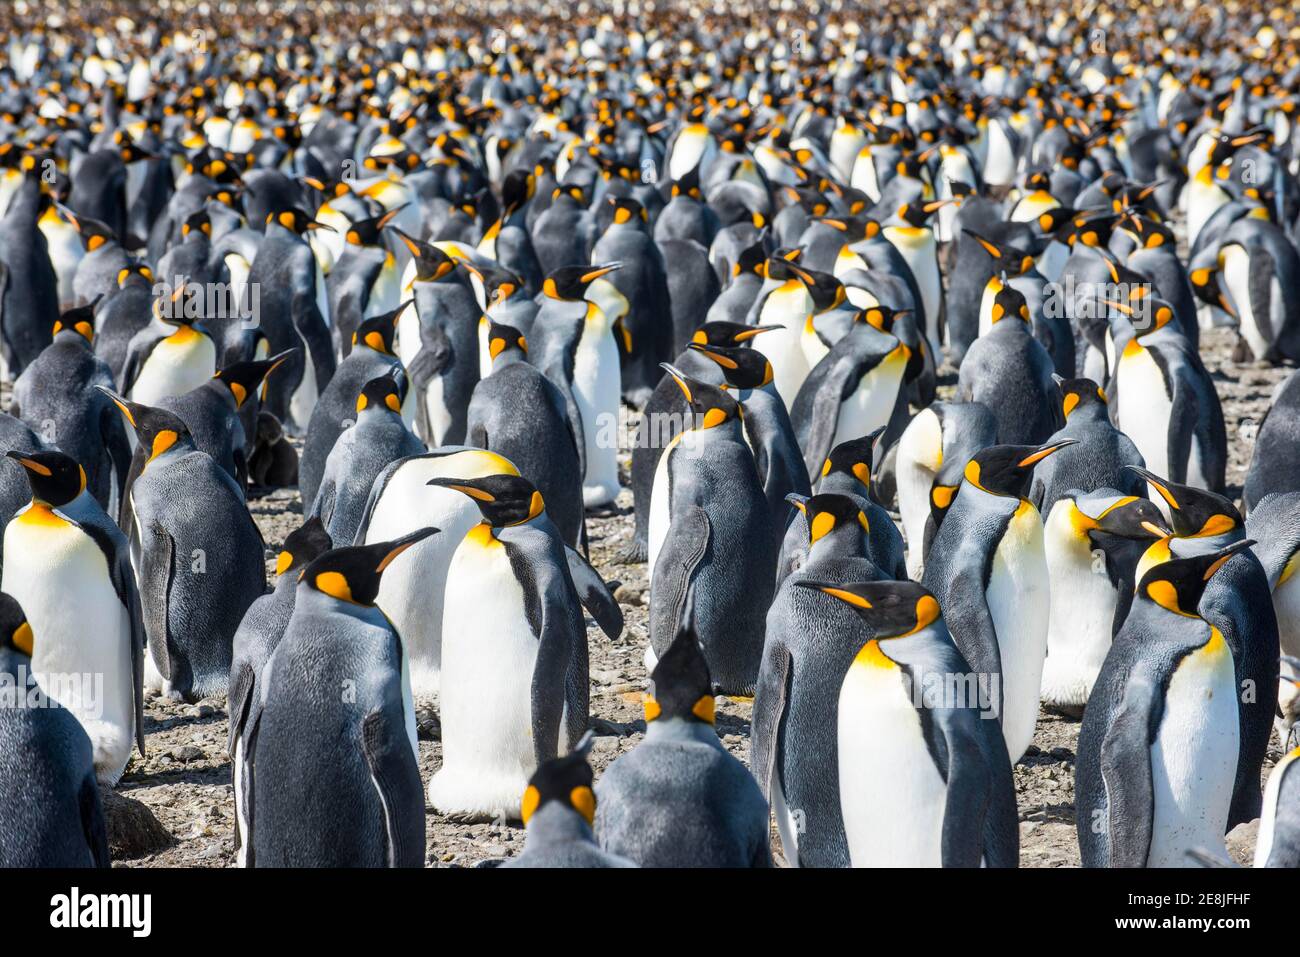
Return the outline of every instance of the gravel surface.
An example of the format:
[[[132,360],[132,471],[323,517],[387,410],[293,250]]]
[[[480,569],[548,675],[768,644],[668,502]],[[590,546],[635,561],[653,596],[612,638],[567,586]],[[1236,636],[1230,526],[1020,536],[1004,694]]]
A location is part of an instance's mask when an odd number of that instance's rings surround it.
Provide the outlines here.
[[[120,795],[146,804],[173,839],[166,847],[159,834],[152,849],[134,848],[132,859],[116,859],[116,866],[233,866],[235,858],[231,766],[226,754],[227,712],[223,696],[185,705],[156,697],[145,700],[147,758],[134,755],[118,788]],[[618,564],[617,558],[632,536],[631,494],[625,490],[613,512],[588,516],[592,561],[607,580],[621,581],[617,594],[626,616],[626,630],[619,642],[611,642],[589,621],[592,720],[596,736],[591,758],[598,774],[618,755],[636,745],[644,730],[640,701],[646,677],[641,657],[647,641],[646,566]],[[1021,865],[1038,867],[1078,866],[1079,856],[1074,827],[1074,761],[1080,722],[1043,712],[1030,751],[1014,768],[1021,827]],[[1202,334],[1202,352],[1223,401],[1230,445],[1228,480],[1231,495],[1239,496],[1256,429],[1274,387],[1289,371],[1231,362],[1232,332],[1215,330]],[[427,814],[427,862],[434,866],[472,866],[480,861],[515,855],[523,848],[524,831],[517,823],[457,824],[428,809]],[[269,574],[282,539],[302,521],[297,492],[282,492],[252,503],[251,510],[266,539]],[[748,763],[750,702],[719,698],[717,730],[728,750]],[[441,762],[435,703],[420,700],[420,768],[426,782]],[[1238,861],[1248,863],[1253,852],[1255,824],[1240,826],[1230,837],[1229,849]],[[774,828],[773,847],[778,863],[785,864]],[[1280,754],[1275,740],[1264,774]]]

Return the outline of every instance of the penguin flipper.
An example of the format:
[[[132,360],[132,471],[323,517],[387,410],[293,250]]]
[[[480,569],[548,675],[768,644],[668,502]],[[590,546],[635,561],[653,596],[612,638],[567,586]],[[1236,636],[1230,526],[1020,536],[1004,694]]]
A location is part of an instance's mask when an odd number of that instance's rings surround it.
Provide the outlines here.
[[[424,859],[425,810],[419,771],[404,726],[395,726],[384,710],[376,709],[369,712],[363,720],[361,730],[363,753],[373,781],[383,807],[389,867],[422,867]]]
[[[95,868],[111,868],[111,855],[108,844],[106,821],[98,791],[97,781],[92,773],[83,780],[79,798],[80,812],[83,831]]]
[[[851,395],[864,375],[873,367],[875,363],[854,360],[846,356],[834,357],[832,352],[822,361],[829,364],[819,383],[805,382],[805,389],[811,385],[817,390],[812,398],[812,407],[803,446],[804,459],[809,475],[814,474],[830,453],[838,424],[841,403]]]
[[[617,640],[623,632],[624,622],[622,610],[599,574],[579,552],[565,544],[564,549],[569,572],[581,603],[596,621],[601,630],[612,640]]]
[[[1151,846],[1154,803],[1150,746],[1163,714],[1163,699],[1153,682],[1131,675],[1125,684],[1121,705],[1113,716],[1100,747],[1100,769],[1108,800],[1107,827],[1109,858],[1105,863],[1109,867],[1145,867]]]
[[[944,867],[980,867],[982,858],[989,867],[1017,867],[1019,837],[1009,759],[1001,733],[987,736],[997,744],[994,754],[978,736],[950,716],[940,723],[948,758],[947,785],[942,834],[942,863]]]
[[[3,353],[6,364],[11,370],[17,366],[16,358],[17,354],[9,336],[8,326],[5,320],[4,303],[5,294],[9,283],[9,269],[4,263],[0,261],[0,349]]]
[[[228,734],[228,753],[233,761],[235,754],[236,740],[242,732],[251,708],[252,691],[255,681],[255,676],[252,668],[244,663],[232,676],[228,698],[229,729]]]
[[[169,681],[172,677],[171,654],[171,641],[168,624],[168,608],[173,576],[175,544],[169,533],[159,525],[153,523],[141,544],[140,567],[141,597],[140,603],[143,613],[143,625],[150,652],[161,675]]]
[[[791,657],[785,643],[770,638],[766,644],[753,699],[753,712],[751,722],[751,769],[765,800],[771,801],[771,779],[774,769],[777,730],[781,716],[785,713]]]
[[[679,516],[674,516],[655,565],[651,588],[650,643],[657,655],[662,655],[675,637],[685,604],[688,590],[696,570],[709,552],[711,539],[711,525],[706,512],[700,506],[690,506]]]

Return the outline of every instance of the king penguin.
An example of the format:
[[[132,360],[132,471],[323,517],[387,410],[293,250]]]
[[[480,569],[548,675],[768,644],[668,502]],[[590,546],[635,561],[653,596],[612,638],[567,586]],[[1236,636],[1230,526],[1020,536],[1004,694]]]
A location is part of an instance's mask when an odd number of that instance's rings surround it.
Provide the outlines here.
[[[124,393],[134,401],[144,405],[153,405],[165,398],[181,395],[204,384],[215,374],[217,367],[217,350],[211,335],[188,311],[189,288],[181,282],[166,295],[154,300],[154,321],[131,338],[120,385]]]

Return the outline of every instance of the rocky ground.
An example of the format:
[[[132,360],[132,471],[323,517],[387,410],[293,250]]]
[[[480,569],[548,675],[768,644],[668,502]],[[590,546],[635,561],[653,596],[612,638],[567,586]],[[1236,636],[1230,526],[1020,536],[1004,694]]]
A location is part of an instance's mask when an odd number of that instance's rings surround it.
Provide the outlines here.
[[[227,718],[225,698],[211,698],[189,705],[154,697],[145,702],[147,757],[134,756],[114,797],[108,807],[117,866],[232,866],[235,858],[231,765],[226,753]],[[645,565],[618,565],[616,557],[631,539],[631,493],[624,492],[614,513],[591,517],[589,525],[593,563],[606,579],[622,582],[617,593],[628,622],[622,639],[613,643],[590,624],[592,724],[596,735],[592,758],[598,774],[621,753],[635,746],[644,731],[640,702],[646,676],[641,660],[647,637]],[[1079,722],[1044,712],[1040,718],[1033,745],[1015,769],[1023,866],[1077,866],[1080,861],[1074,827],[1074,764]],[[1229,486],[1239,496],[1257,428],[1274,386],[1288,371],[1231,362],[1232,333],[1217,329],[1202,336],[1202,350],[1223,401],[1230,443]],[[434,866],[472,866],[481,861],[515,855],[523,848],[524,831],[517,823],[457,824],[428,809],[427,862]],[[297,493],[285,492],[252,503],[252,512],[266,538],[269,574],[281,542],[302,519]],[[750,702],[720,699],[716,727],[725,745],[739,760],[748,762]],[[426,782],[441,762],[437,718],[430,702],[420,702],[420,768]],[[1246,864],[1253,852],[1255,825],[1245,825],[1230,836],[1230,851]],[[773,845],[778,861],[784,863],[774,830]],[[1275,742],[1268,765],[1279,756]]]

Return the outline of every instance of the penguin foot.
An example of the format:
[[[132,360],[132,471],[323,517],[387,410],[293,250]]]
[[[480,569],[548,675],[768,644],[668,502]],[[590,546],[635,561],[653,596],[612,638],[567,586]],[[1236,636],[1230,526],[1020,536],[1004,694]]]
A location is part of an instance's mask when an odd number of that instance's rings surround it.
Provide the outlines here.
[[[648,558],[648,545],[643,541],[635,540],[615,556],[614,561],[619,564],[637,564],[646,562]]]
[[[471,824],[490,823],[505,816],[503,812],[497,814],[481,811],[464,811],[460,812],[454,812],[443,815],[444,819],[450,823],[467,825]]]

